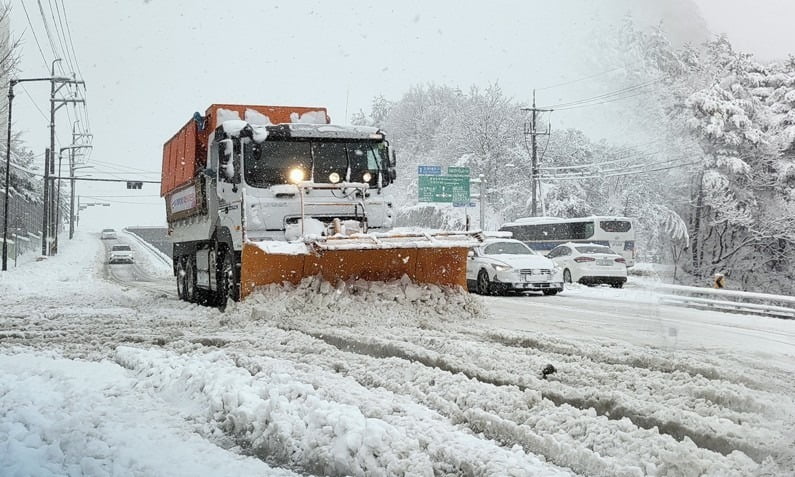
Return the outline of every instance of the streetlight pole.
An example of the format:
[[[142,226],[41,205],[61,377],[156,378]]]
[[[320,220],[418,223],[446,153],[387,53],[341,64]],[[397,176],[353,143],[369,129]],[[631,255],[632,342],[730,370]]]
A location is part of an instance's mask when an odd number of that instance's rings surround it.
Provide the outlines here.
[[[6,169],[5,180],[4,203],[3,235],[2,258],[2,271],[7,271],[7,242],[8,220],[8,211],[10,180],[11,135],[12,102],[14,97],[13,88],[17,83],[39,81],[49,81],[53,83],[57,81],[67,81],[70,79],[57,77],[53,76],[49,77],[41,78],[9,79],[8,104],[8,114],[6,151]],[[47,184],[45,180],[45,201],[46,199]],[[45,167],[45,176],[47,176],[49,168]],[[46,223],[46,214],[44,222]]]
[[[12,79],[9,84],[8,101],[8,123],[7,132],[6,155],[5,187],[4,206],[3,236],[2,255],[2,270],[7,271],[7,240],[8,218],[9,186],[10,188],[10,167],[11,133],[11,120],[12,112],[13,88],[14,83]]]

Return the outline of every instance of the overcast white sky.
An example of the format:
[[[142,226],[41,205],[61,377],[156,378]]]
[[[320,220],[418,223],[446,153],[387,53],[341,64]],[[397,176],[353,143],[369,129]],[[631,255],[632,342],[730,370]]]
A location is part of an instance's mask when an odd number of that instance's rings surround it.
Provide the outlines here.
[[[786,56],[791,42],[787,19],[795,18],[795,2],[788,0],[693,0],[654,1],[612,0],[606,2],[525,0],[486,2],[434,1],[368,2],[347,0],[287,2],[244,0],[232,2],[173,0],[94,0],[38,2],[12,1],[12,37],[23,41],[20,77],[46,76],[54,55],[44,28],[39,3],[43,6],[56,49],[63,50],[48,6],[64,5],[79,67],[87,86],[88,114],[95,145],[89,161],[92,176],[159,180],[162,144],[196,112],[215,102],[327,106],[334,122],[345,122],[358,109],[368,109],[372,98],[380,93],[395,101],[413,84],[431,82],[463,88],[497,82],[515,100],[529,100],[532,90],[601,72],[591,49],[596,28],[617,21],[629,10],[644,24],[655,24],[661,17],[680,41],[702,40],[712,32],[726,32],[739,49],[757,53],[763,60]],[[122,184],[79,183],[78,195],[96,197],[113,205],[83,211],[81,227],[86,230],[133,225],[164,225],[164,208],[156,183],[131,192]],[[18,85],[14,105],[14,128],[23,131],[28,144],[38,153],[48,146],[48,84]],[[57,113],[58,147],[69,146],[72,123],[77,116],[62,109]],[[538,103],[577,99],[579,85],[545,91]],[[587,118],[560,117],[561,125],[587,124]]]

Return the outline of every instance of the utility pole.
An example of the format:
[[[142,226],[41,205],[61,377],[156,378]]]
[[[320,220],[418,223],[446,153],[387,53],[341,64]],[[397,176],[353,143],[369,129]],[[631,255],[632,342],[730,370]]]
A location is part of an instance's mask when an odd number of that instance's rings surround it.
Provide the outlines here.
[[[75,170],[74,149],[72,149],[70,153],[70,207],[69,230],[69,238],[70,240],[74,237],[75,217],[75,183],[74,174]],[[92,138],[93,134],[78,134],[76,131],[76,125],[79,120],[73,123],[72,144],[74,145],[78,137],[85,137]],[[91,147],[89,144],[84,147]]]
[[[61,179],[62,181],[61,167],[63,152],[67,150],[70,152],[69,162],[71,187],[70,216],[70,220],[69,237],[72,238],[73,234],[73,229],[72,210],[74,198],[74,150],[93,147],[90,145],[72,145],[60,148],[58,159],[57,192],[57,197],[54,215],[55,219],[54,235],[54,253],[57,253],[59,241],[59,227],[61,223],[61,208],[60,204],[61,198]],[[53,183],[56,177],[52,177]]]
[[[84,84],[84,81],[55,77],[55,67],[56,63],[62,60],[56,57],[51,64],[51,82],[50,105],[50,146],[45,163],[44,220],[44,226],[42,232],[42,255],[49,255],[48,233],[50,224],[53,227],[58,226],[55,224],[54,197],[54,184],[48,174],[54,176],[55,150],[55,112],[62,106],[68,103],[84,103],[85,101],[81,99],[56,99],[54,95],[66,84]],[[60,83],[57,87],[55,83]]]
[[[531,216],[537,216],[537,200],[540,193],[539,167],[537,155],[537,142],[536,137],[539,135],[549,135],[550,131],[549,124],[546,132],[537,133],[537,115],[541,112],[550,112],[554,110],[550,109],[540,109],[536,107],[535,90],[533,90],[533,101],[532,108],[522,108],[522,111],[531,111],[531,121],[529,129],[526,122],[525,127],[524,134],[531,137]]]

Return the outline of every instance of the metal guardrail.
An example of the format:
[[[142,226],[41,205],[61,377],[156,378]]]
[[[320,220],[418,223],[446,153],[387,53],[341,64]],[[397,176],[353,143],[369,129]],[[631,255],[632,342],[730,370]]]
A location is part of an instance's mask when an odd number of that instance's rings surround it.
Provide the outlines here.
[[[172,265],[172,259],[166,255],[151,244],[135,233],[124,227],[123,232],[135,238],[137,242],[147,249],[155,256],[166,264],[168,265]]]
[[[654,288],[659,292],[669,292],[659,295],[660,303],[716,311],[751,314],[790,319],[795,319],[795,297],[789,296],[719,289],[683,286],[677,285],[661,285]]]

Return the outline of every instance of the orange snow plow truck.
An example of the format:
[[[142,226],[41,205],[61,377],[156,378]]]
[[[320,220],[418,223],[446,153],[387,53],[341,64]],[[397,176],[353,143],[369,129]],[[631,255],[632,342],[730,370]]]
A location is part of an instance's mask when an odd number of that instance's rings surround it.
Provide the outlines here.
[[[319,276],[333,283],[340,280],[390,281],[407,275],[413,282],[465,287],[467,250],[481,240],[478,232],[392,233],[392,203],[385,193],[396,178],[395,155],[382,130],[367,127],[331,125],[325,108],[214,104],[202,115],[198,112],[164,145],[161,186],[173,248],[173,267],[180,299],[225,307],[229,300],[241,300],[258,286],[288,282],[296,284],[306,277]]]

